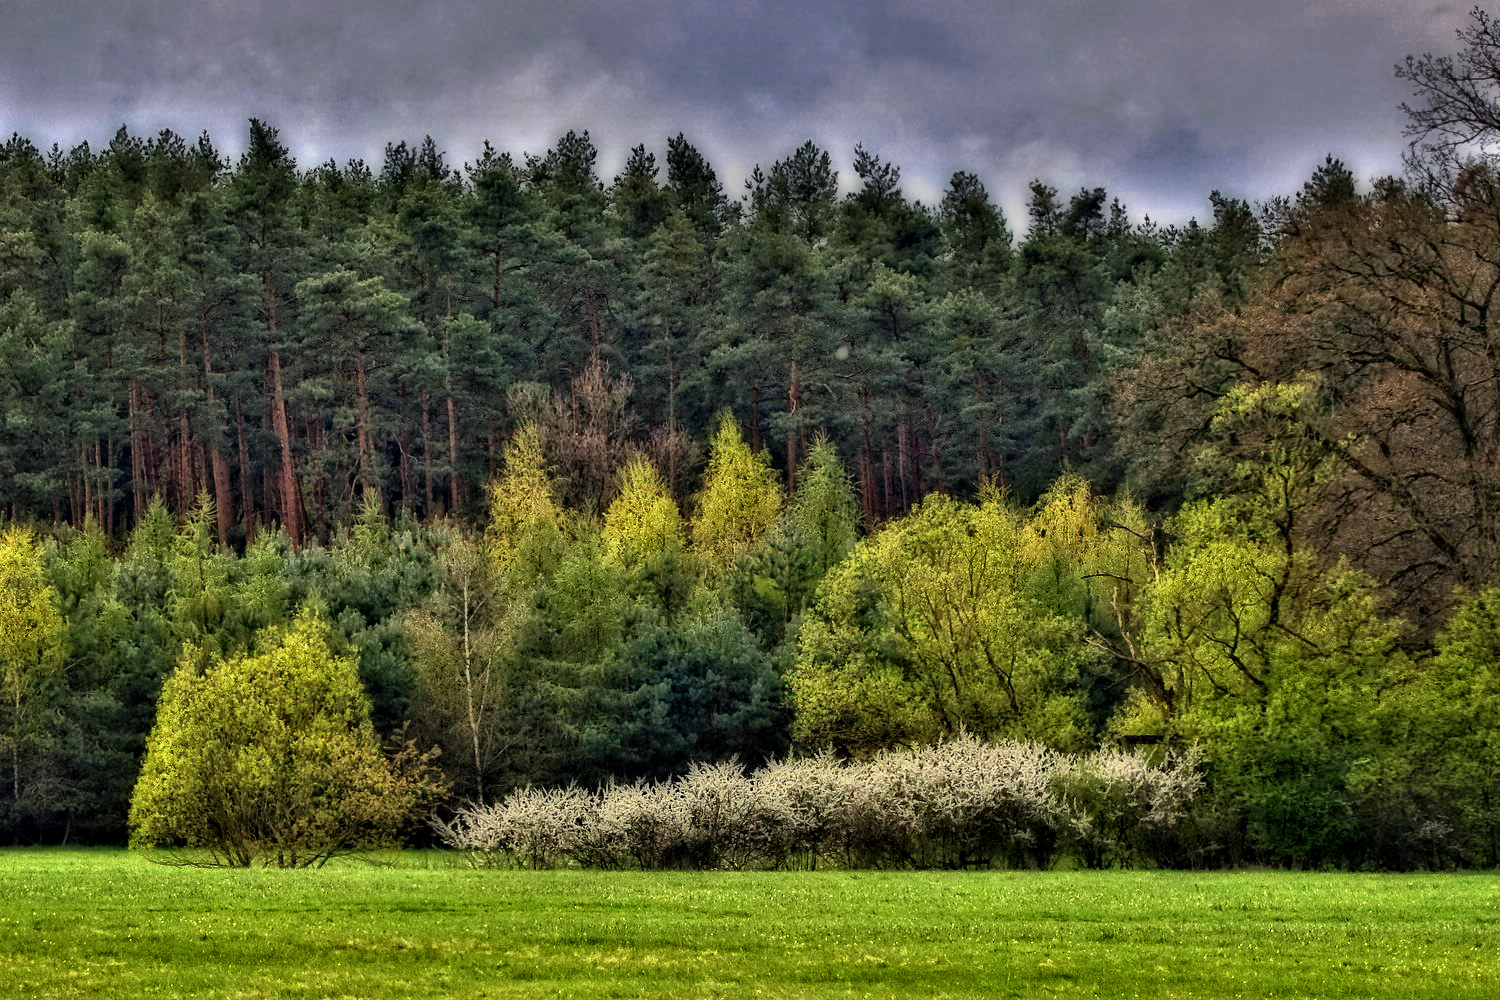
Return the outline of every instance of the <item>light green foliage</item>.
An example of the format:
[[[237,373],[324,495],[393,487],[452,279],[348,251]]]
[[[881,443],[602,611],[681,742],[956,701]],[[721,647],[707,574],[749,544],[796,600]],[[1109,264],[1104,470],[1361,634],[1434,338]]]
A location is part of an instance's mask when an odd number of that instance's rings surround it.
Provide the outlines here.
[[[803,626],[796,666],[790,679],[796,711],[795,736],[804,746],[832,746],[855,755],[969,731],[984,736],[1038,739],[1066,749],[1082,745],[1087,732],[1074,684],[1082,652],[1080,623],[1049,611],[1025,590],[1034,567],[1025,557],[1024,519],[999,497],[991,494],[976,506],[937,496],[866,541],[825,581],[823,595]]]
[[[29,764],[23,764],[24,808],[13,819],[22,839],[61,837],[87,842],[119,838],[161,679],[171,666],[166,630],[159,617],[138,618],[117,595],[115,567],[98,526],[89,518],[83,529],[45,550],[48,578],[56,585],[59,608],[66,621],[66,665],[45,688],[44,711],[35,715],[37,737]]]
[[[650,462],[640,456],[629,461],[622,473],[619,493],[606,512],[601,536],[609,558],[624,567],[637,566],[664,552],[680,552],[686,545],[686,535],[681,515],[665,484]]]
[[[286,566],[291,547],[285,535],[277,531],[262,532],[239,558],[218,544],[215,528],[217,518],[214,502],[206,492],[200,492],[194,505],[174,535],[163,559],[168,576],[163,604],[178,645],[193,650],[202,662],[247,648],[258,630],[286,622],[292,609],[293,593]],[[146,539],[157,528],[151,527],[139,540],[140,554],[148,552],[152,544]]]
[[[810,551],[816,575],[821,579],[847,556],[857,541],[858,517],[853,487],[834,447],[826,438],[819,438],[813,445],[799,474],[796,492],[791,504],[790,519],[795,531]]]
[[[1033,508],[1022,532],[1022,550],[1029,569],[1025,586],[1028,593],[1051,612],[1078,623],[1089,653],[1080,660],[1084,671],[1079,684],[1092,723],[1120,735],[1162,734],[1165,726],[1141,700],[1145,691],[1159,694],[1163,685],[1153,665],[1141,656],[1136,637],[1143,605],[1139,597],[1154,583],[1158,570],[1154,527],[1146,512],[1127,497],[1111,501],[1097,495],[1083,478],[1068,474],[1057,479]]]
[[[737,608],[768,650],[795,639],[796,625],[824,577],[852,551],[857,537],[857,513],[852,486],[831,444],[821,437],[812,448],[798,478],[796,493],[774,529],[759,542],[750,558],[742,561],[729,586]]]
[[[552,652],[561,658],[580,663],[595,663],[624,636],[632,603],[623,570],[603,556],[596,538],[585,538],[573,545],[559,563],[546,599],[546,620],[553,627]]]
[[[635,590],[667,610],[677,607],[685,598],[690,576],[686,527],[676,502],[655,467],[644,458],[638,456],[629,461],[622,472],[619,492],[605,512],[601,535],[605,560],[628,575]]]
[[[419,727],[445,749],[444,766],[460,791],[482,804],[501,756],[515,738],[504,729],[512,691],[515,649],[529,622],[529,610],[523,603],[502,601],[497,591],[493,565],[476,541],[455,527],[438,555],[436,587],[426,603],[401,618],[413,645],[418,672],[416,711]]]
[[[1373,592],[1362,580],[1341,568],[1327,569],[1304,539],[1303,515],[1318,501],[1329,477],[1332,458],[1299,433],[1300,416],[1309,404],[1310,386],[1302,383],[1236,390],[1227,396],[1214,419],[1216,432],[1226,441],[1254,435],[1265,443],[1255,457],[1228,455],[1211,446],[1200,454],[1201,467],[1218,467],[1237,495],[1189,504],[1171,523],[1174,540],[1164,570],[1150,594],[1150,623],[1145,627],[1150,657],[1170,669],[1163,686],[1167,711],[1201,700],[1240,695],[1262,698],[1270,689],[1275,668],[1297,658],[1376,654],[1391,639],[1390,628],[1375,611]]]
[[[361,678],[372,701],[372,715],[378,732],[391,734],[409,719],[415,671],[398,616],[418,606],[430,594],[433,584],[434,536],[441,533],[411,522],[393,526],[383,513],[373,492],[366,493],[355,523],[326,549],[308,547],[287,558],[296,597],[306,592],[308,601],[323,608],[334,631],[335,651],[357,653]]]
[[[712,571],[724,574],[740,559],[750,554],[759,540],[774,526],[781,510],[784,495],[765,454],[754,453],[744,440],[734,419],[726,413],[710,445],[709,461],[691,529],[692,546]]]
[[[1262,461],[1235,463],[1234,475],[1246,490],[1241,496],[1189,504],[1171,523],[1175,542],[1148,597],[1149,609],[1139,639],[1142,656],[1157,672],[1159,706],[1181,739],[1202,741],[1216,793],[1244,818],[1243,842],[1261,857],[1294,863],[1320,863],[1354,849],[1363,793],[1351,787],[1356,767],[1369,768],[1396,750],[1379,736],[1380,693],[1396,682],[1404,668],[1397,647],[1399,630],[1383,613],[1370,582],[1341,566],[1326,567],[1302,540],[1301,517],[1325,483],[1327,464],[1292,433],[1273,433],[1303,400],[1301,387],[1276,387],[1233,395],[1221,410],[1221,419],[1239,426],[1271,429]]]
[[[502,576],[521,584],[546,575],[555,567],[567,528],[567,517],[557,499],[546,463],[539,430],[533,425],[527,425],[518,432],[504,451],[504,474],[490,489],[490,522],[485,531],[486,547]]]
[[[1259,519],[1264,530],[1273,530],[1290,539],[1302,541],[1298,534],[1310,526],[1309,515],[1324,497],[1340,460],[1340,443],[1327,441],[1315,428],[1319,407],[1317,382],[1304,375],[1292,382],[1232,387],[1219,402],[1210,424],[1211,440],[1196,451],[1195,464],[1200,480],[1215,492],[1236,495],[1249,505],[1246,514]]]
[[[11,808],[19,807],[23,793],[22,757],[25,746],[36,736],[31,701],[36,692],[64,666],[66,625],[58,605],[57,591],[46,581],[40,547],[30,529],[12,526],[0,533],[0,691],[5,701],[6,724],[1,747],[9,759]]]
[[[278,532],[261,532],[235,565],[235,584],[234,603],[229,616],[229,624],[234,633],[246,640],[264,628],[285,623],[290,615],[293,601],[293,594],[287,567],[290,545],[285,535]]]
[[[234,567],[232,557],[218,546],[214,533],[215,517],[213,503],[206,493],[200,493],[194,506],[178,530],[167,562],[170,576],[167,609],[177,639],[182,644],[196,648],[200,655],[208,657],[228,653],[235,645],[225,633],[225,623],[234,601],[231,577]]]
[[[259,653],[210,659],[201,671],[189,654],[165,685],[129,815],[133,844],[144,847],[180,845],[206,849],[217,863],[238,866],[261,864],[291,867],[320,865],[336,853],[397,843],[435,787],[423,760],[405,769],[387,762],[380,752],[354,661],[331,654],[327,625],[306,613],[287,628],[271,630],[259,638]]]
[[[1025,525],[1022,544],[1025,562],[1033,568],[1027,587],[1031,593],[1058,613],[1075,616],[1096,630],[1107,632],[1117,628],[1140,592],[1155,575],[1149,516],[1128,498],[1114,501],[1095,495],[1087,481],[1071,473],[1058,478],[1037,503]]]
[[[18,702],[24,694],[50,674],[61,668],[65,651],[62,641],[64,625],[55,588],[48,583],[44,572],[41,549],[32,531],[26,527],[10,526],[0,533],[0,679],[7,702]]]

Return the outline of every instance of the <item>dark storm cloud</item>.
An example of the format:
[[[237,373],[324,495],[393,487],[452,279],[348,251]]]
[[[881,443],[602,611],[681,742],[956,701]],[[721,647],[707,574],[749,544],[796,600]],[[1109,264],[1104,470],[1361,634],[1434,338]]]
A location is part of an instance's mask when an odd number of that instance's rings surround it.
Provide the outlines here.
[[[923,65],[974,68],[982,58],[937,25],[877,2],[856,11],[837,5],[821,5],[791,0],[759,3],[689,3],[668,8],[653,24],[650,32],[637,32],[630,47],[616,51],[627,12],[588,25],[583,32],[603,59],[613,52],[624,62],[648,66],[655,91],[664,98],[688,99],[729,108],[773,107],[795,111],[805,106],[809,99],[837,85],[845,66],[909,62]]]
[[[667,135],[686,130],[728,178],[785,155],[805,138],[815,138],[846,165],[860,140],[903,168],[906,191],[931,201],[955,168],[978,172],[1014,214],[1032,176],[1065,190],[1103,184],[1141,213],[1172,217],[1203,213],[1209,189],[1254,199],[1293,189],[1330,150],[1366,175],[1399,169],[1402,91],[1391,69],[1407,52],[1450,51],[1467,8],[1441,0],[1055,0],[1028,3],[964,0],[933,4],[890,0],[619,0],[611,3],[352,0],[162,0],[99,5],[90,0],[25,1],[5,14],[0,41],[0,130],[19,130],[40,144],[105,141],[121,122],[138,132],[209,130],[226,150],[242,142],[246,116],[269,118],[302,160],[378,156],[385,142],[433,134],[456,162],[472,157],[485,137],[513,153],[540,152],[567,128],[589,128],[603,152],[605,178],[637,141],[660,151]]]

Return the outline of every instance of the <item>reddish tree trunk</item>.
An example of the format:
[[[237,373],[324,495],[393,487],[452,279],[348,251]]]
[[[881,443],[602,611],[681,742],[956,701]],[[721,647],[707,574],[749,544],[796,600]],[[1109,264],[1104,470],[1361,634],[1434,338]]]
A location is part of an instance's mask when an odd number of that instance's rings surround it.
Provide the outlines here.
[[[280,473],[277,491],[281,502],[283,522],[294,549],[302,545],[304,529],[298,484],[295,470],[290,431],[282,385],[279,353],[274,346],[268,351],[268,377],[271,396],[273,431],[278,441],[280,453]]]

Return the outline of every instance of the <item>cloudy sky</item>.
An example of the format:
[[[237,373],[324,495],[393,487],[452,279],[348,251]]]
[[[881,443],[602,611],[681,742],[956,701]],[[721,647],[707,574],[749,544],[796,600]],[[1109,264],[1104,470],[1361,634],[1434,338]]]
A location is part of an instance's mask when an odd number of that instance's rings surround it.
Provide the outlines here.
[[[1254,199],[1295,191],[1327,152],[1339,155],[1362,177],[1399,171],[1403,90],[1393,68],[1407,53],[1452,52],[1470,3],[1441,0],[610,0],[118,0],[5,0],[0,38],[0,131],[19,131],[40,146],[106,142],[120,124],[145,135],[170,127],[192,138],[206,128],[225,153],[239,152],[250,115],[274,123],[303,166],[361,156],[378,167],[385,142],[432,135],[454,164],[473,158],[485,138],[512,154],[541,153],[568,128],[591,130],[606,182],[639,141],[663,158],[666,137],[682,130],[709,158],[733,195],[752,165],[781,159],[808,137],[831,151],[846,183],[857,141],[902,167],[905,192],[931,202],[958,168],[978,173],[1015,221],[1028,181],[1036,176],[1066,192],[1102,185],[1140,215],[1173,221],[1206,214],[1209,190]]]

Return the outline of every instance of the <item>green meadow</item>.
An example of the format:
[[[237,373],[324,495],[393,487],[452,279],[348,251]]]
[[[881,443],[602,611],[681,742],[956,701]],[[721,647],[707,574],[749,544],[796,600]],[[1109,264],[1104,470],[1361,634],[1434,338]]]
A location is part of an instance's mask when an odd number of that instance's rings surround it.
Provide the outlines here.
[[[1365,997],[1500,997],[1500,877],[1493,875],[1358,875],[1269,872],[673,873],[470,871],[449,854],[413,853],[313,870],[228,870],[166,866],[124,851],[0,851],[0,993],[7,997],[431,998],[436,997]]]

